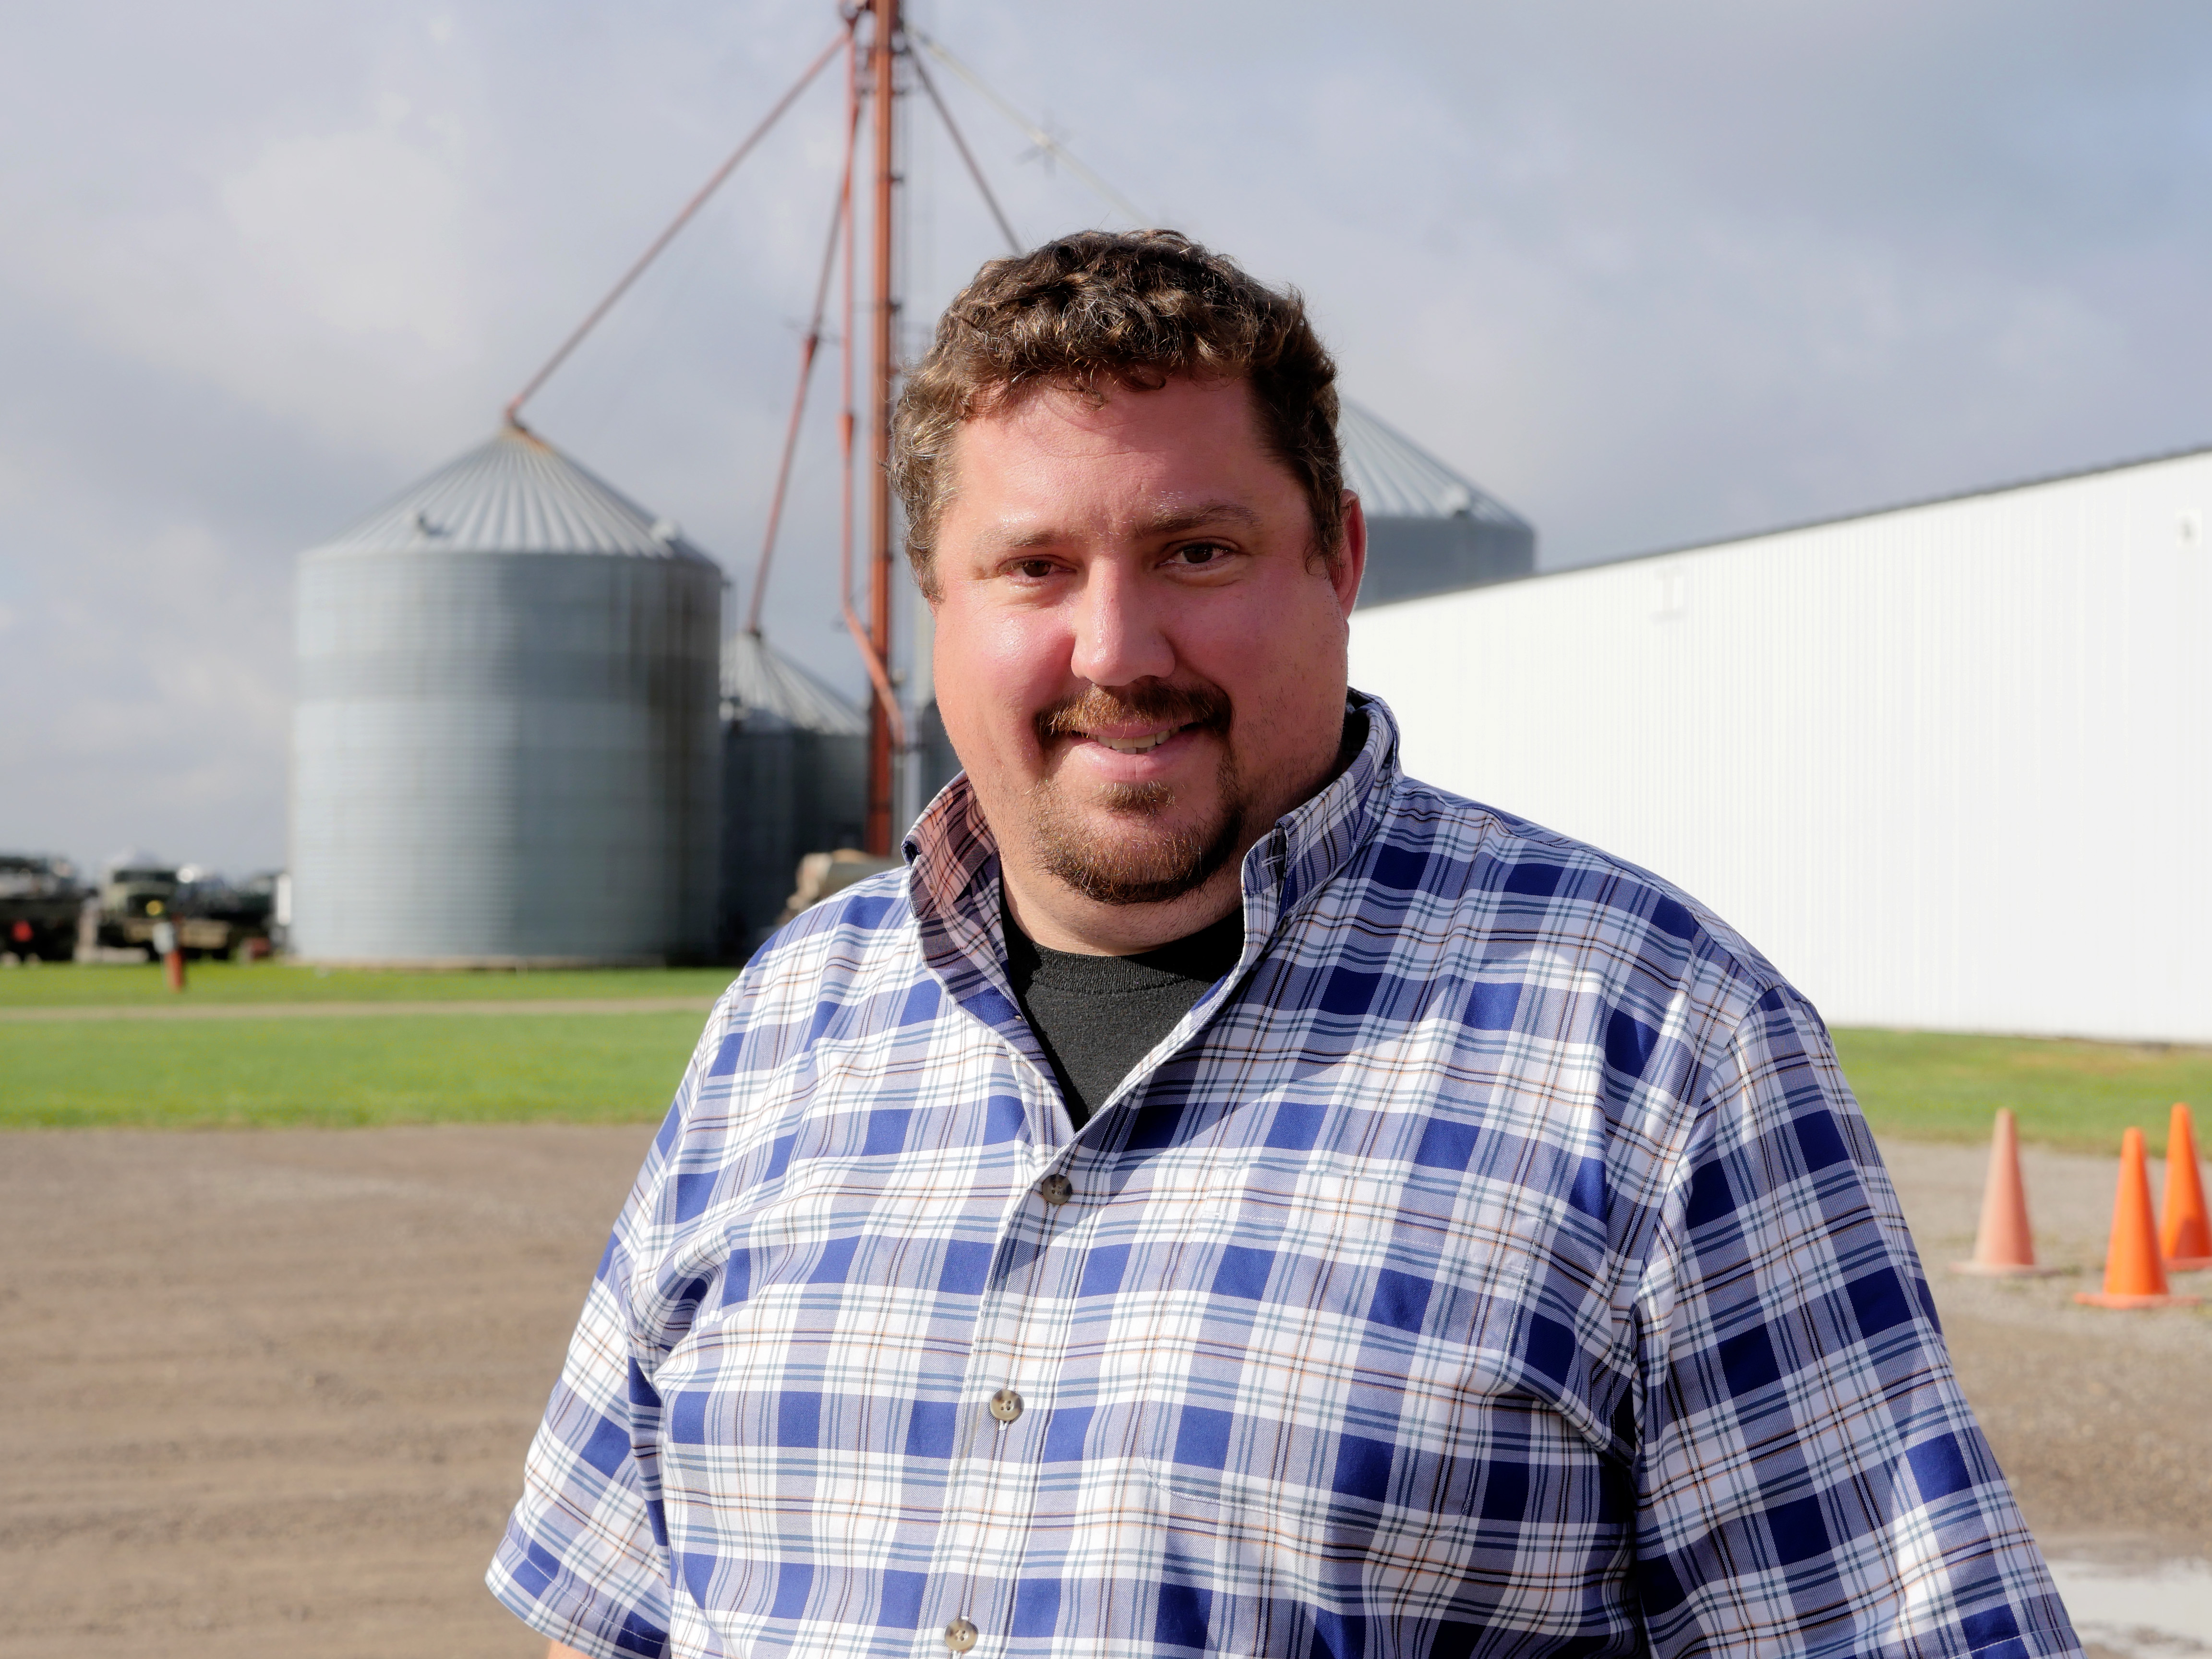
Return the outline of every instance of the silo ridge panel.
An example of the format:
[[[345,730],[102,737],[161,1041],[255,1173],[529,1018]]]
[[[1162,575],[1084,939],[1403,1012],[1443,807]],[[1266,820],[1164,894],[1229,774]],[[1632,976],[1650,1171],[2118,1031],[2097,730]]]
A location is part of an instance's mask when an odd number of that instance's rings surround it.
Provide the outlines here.
[[[749,722],[762,717],[808,731],[864,735],[868,723],[862,709],[757,637],[738,633],[724,641],[720,653],[720,696],[738,706],[738,718]]]
[[[1472,517],[1498,525],[1526,528],[1526,521],[1487,492],[1363,407],[1346,400],[1340,407],[1339,434],[1346,484],[1361,496],[1364,509],[1372,516],[1407,518]]]
[[[532,435],[505,431],[374,510],[336,537],[308,551],[316,559],[393,551],[599,553],[712,565],[704,554],[678,536],[665,539],[653,534],[657,520],[585,469]]]

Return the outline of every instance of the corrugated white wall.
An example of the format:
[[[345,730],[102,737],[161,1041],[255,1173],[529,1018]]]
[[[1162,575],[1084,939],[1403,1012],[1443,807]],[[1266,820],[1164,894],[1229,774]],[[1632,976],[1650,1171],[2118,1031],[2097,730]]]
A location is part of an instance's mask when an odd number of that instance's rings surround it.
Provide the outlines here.
[[[1388,699],[1401,720],[1411,773],[1603,848],[1677,882],[1738,927],[1837,1024],[2212,1042],[2212,697],[2206,643],[2212,629],[2212,455],[2192,455],[1729,544],[1363,611],[1352,620],[1352,682]]]

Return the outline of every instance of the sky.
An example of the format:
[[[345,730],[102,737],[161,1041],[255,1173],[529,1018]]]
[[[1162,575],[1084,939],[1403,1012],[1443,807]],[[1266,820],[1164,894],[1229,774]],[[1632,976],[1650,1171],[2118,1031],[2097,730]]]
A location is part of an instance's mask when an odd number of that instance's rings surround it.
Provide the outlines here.
[[[1352,395],[1535,523],[1542,565],[1556,568],[2212,443],[2205,279],[2212,271],[2212,9],[2177,1],[1955,0],[1547,2],[915,0],[915,19],[1145,211],[1305,294]],[[283,862],[296,556],[494,431],[503,404],[837,28],[823,2],[210,0],[200,5],[0,3],[0,849],[56,851],[91,863],[130,846],[240,873]],[[750,582],[840,154],[835,75],[811,92],[528,410],[537,431],[705,546],[730,573],[732,628]],[[831,373],[817,378],[764,620],[775,645],[857,694],[860,672],[837,629]],[[902,279],[908,349],[976,265],[1005,246],[928,112],[911,99]],[[940,65],[938,83],[1024,240],[1125,220]]]

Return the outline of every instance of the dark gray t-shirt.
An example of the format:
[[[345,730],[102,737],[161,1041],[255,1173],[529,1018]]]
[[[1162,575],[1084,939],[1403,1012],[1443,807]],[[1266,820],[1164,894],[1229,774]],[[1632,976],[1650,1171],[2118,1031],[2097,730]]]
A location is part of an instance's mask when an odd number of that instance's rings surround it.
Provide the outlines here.
[[[1188,1011],[1212,984],[1234,967],[1243,945],[1242,913],[1236,911],[1204,930],[1150,951],[1127,957],[1081,955],[1042,947],[1029,939],[1006,914],[1009,979],[1024,1015],[1054,1068],[1073,1124],[1079,1130],[1131,1069]]]

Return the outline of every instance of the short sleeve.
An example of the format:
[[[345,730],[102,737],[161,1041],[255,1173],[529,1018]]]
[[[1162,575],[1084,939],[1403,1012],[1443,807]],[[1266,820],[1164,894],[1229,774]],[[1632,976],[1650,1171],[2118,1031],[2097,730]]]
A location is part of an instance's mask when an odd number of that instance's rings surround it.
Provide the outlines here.
[[[562,1371],[526,1461],[524,1490],[485,1578],[492,1594],[531,1628],[596,1659],[659,1659],[669,1645],[671,1571],[659,1496],[653,1473],[661,1405],[638,1360],[640,1346],[632,1303],[637,1267],[660,1206],[662,1179],[702,1076],[733,1030],[729,998],[708,1024],[669,1114],[646,1159],[594,1275]]]
[[[1652,1652],[1910,1657],[2072,1655],[2080,1650],[2045,1565],[1953,1375],[1925,1279],[1880,1158],[1814,1011],[1786,987],[1776,987],[1736,1025],[1711,1072],[1639,1292],[1638,1593]]]

